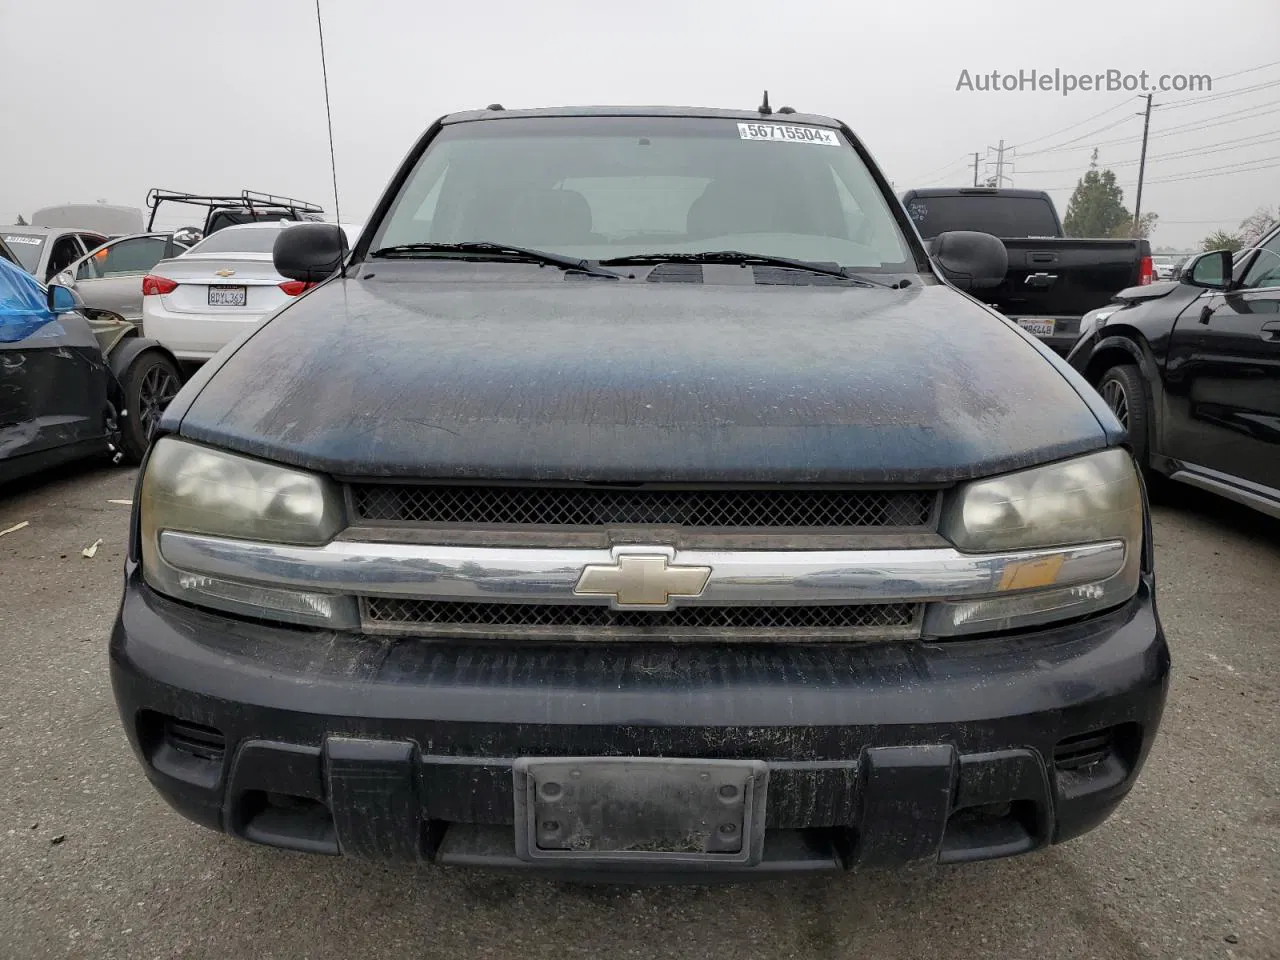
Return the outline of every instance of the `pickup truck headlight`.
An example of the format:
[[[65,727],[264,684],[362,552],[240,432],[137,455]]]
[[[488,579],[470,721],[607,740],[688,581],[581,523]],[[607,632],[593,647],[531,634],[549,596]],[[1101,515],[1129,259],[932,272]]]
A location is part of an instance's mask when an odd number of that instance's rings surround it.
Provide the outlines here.
[[[1124,544],[1117,568],[1088,582],[1063,582],[1061,578],[1071,567],[1065,549],[1057,563],[1053,554],[1036,560],[1034,569],[1007,571],[994,589],[1009,596],[932,604],[925,632],[937,635],[990,632],[1084,615],[1118,605],[1133,596],[1139,584],[1143,527],[1143,497],[1138,473],[1129,452],[1119,448],[967,484],[954,493],[944,509],[940,530],[960,551],[979,553],[1111,543]]]
[[[159,592],[197,604],[255,617],[331,626],[354,624],[354,612],[345,608],[350,601],[324,594],[259,587],[251,583],[215,578],[177,568],[164,556],[161,537],[168,530],[253,541],[307,545],[324,545],[345,525],[342,495],[325,477],[185,442],[170,436],[158,440],[148,459],[139,499],[143,575],[147,583]]]

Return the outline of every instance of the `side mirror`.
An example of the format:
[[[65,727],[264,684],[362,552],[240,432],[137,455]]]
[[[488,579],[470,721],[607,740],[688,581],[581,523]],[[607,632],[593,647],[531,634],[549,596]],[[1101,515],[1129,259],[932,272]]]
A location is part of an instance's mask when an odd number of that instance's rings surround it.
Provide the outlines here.
[[[282,229],[273,246],[273,262],[277,272],[290,279],[312,283],[322,282],[340,270],[348,252],[346,236],[340,225],[326,223],[304,223]]]
[[[1188,262],[1180,275],[1181,282],[1194,286],[1208,289],[1225,290],[1230,286],[1233,268],[1233,254],[1225,249],[1199,255]]]
[[[948,231],[940,234],[930,243],[930,250],[934,261],[946,279],[962,290],[990,289],[1004,282],[1008,267],[1008,254],[1004,245],[998,238],[986,233],[971,231]]]
[[[56,275],[51,283],[70,288],[75,288],[75,276],[72,271],[66,270]]]
[[[48,286],[47,303],[49,309],[53,314],[58,315],[77,310],[83,303],[76,291],[68,287],[53,283]]]

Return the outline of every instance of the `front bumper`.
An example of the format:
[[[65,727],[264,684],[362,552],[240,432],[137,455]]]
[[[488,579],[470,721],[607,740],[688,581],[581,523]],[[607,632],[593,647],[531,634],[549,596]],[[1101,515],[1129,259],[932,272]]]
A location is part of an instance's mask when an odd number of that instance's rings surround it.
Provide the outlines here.
[[[535,869],[587,878],[654,879],[671,873],[671,864],[534,863],[517,855],[513,766],[523,757],[667,757],[761,761],[769,773],[762,856],[749,864],[700,862],[677,869],[684,879],[985,859],[1021,853],[1077,836],[1102,822],[1130,790],[1156,733],[1167,690],[1170,660],[1147,580],[1125,607],[1083,622],[988,640],[775,646],[620,644],[540,646],[381,639],[245,622],[194,609],[161,597],[142,584],[132,569],[111,641],[111,678],[125,728],[152,784],[180,812],[205,826],[276,847],[379,859]]]

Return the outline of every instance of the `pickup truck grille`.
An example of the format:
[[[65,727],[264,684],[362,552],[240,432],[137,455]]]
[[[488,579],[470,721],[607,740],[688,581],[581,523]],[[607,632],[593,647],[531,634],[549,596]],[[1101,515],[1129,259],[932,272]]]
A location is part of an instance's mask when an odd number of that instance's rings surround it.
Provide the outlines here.
[[[362,603],[365,628],[374,632],[483,633],[533,635],[541,631],[546,637],[584,627],[595,637],[644,636],[649,633],[664,638],[699,639],[724,639],[723,631],[733,631],[736,638],[751,639],[753,634],[770,639],[805,638],[856,639],[860,638],[903,639],[918,635],[921,605],[908,603],[807,605],[786,606],[689,606],[667,611],[616,611],[601,605],[567,604],[516,604],[440,601],[398,598],[366,597]]]
[[[705,488],[699,489],[567,487],[536,485],[467,485],[356,483],[350,487],[352,512],[356,522],[469,525],[588,526],[650,525],[695,528],[879,528],[932,529],[939,492],[932,490],[888,490],[775,488]]]

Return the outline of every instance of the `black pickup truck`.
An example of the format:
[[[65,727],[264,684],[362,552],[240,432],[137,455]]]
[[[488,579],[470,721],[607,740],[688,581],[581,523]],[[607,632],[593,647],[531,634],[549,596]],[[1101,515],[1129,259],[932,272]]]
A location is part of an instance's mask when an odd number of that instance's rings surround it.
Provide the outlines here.
[[[985,188],[912,189],[901,200],[922,238],[929,242],[943,232],[959,230],[982,231],[1002,238],[1008,253],[1008,269],[1004,282],[980,297],[1065,357],[1078,338],[1081,316],[1109,302],[1120,290],[1152,282],[1154,273],[1149,244],[1145,239],[1067,239],[1052,200],[1044,191]]]
[[[110,645],[112,685],[125,729],[150,782],[185,816],[243,839],[293,850],[622,879],[817,871],[1010,856],[1072,839],[1104,821],[1133,786],[1161,719],[1171,663],[1154,602],[1151,536],[1143,488],[1120,423],[1099,395],[1065,361],[956,287],[981,289],[1003,278],[1006,251],[992,235],[943,233],[930,256],[863,145],[843,123],[814,115],[680,108],[490,109],[443,117],[418,140],[380,198],[353,250],[336,224],[301,224],[280,233],[273,260],[281,275],[316,285],[205,365],[168,406],[139,479],[122,601]]]

